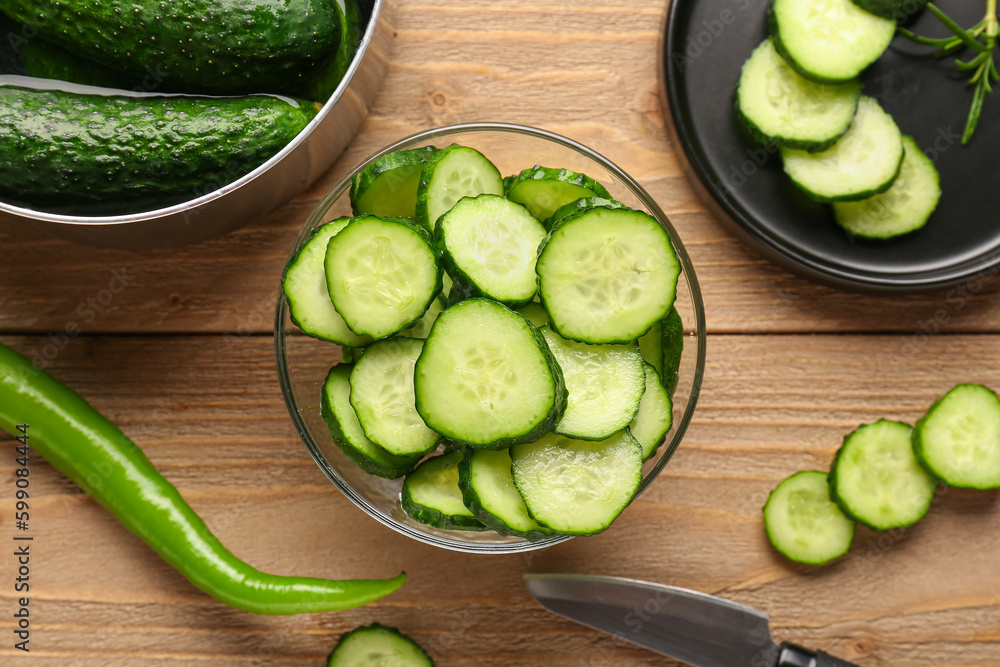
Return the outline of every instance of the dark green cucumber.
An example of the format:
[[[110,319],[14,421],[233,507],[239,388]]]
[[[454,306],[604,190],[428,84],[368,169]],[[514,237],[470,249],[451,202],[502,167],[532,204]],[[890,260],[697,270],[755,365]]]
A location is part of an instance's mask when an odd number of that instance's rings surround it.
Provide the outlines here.
[[[107,88],[143,91],[148,91],[157,82],[152,78],[147,79],[148,85],[143,85],[143,77],[129,75],[106,67],[98,63],[82,59],[60,47],[35,38],[20,45],[18,53],[26,75],[33,77]]]
[[[366,26],[357,0],[333,0],[340,15],[342,30],[337,51],[332,61],[320,69],[306,85],[304,95],[309,99],[323,103],[332,96],[350,67],[357,52],[357,48],[363,37]]]
[[[0,86],[0,197],[13,203],[39,208],[105,204],[133,204],[132,209],[153,208],[183,201],[211,192],[245,175],[280,151],[312,120],[318,108],[312,103],[265,95],[234,98],[101,96]]]
[[[5,0],[2,11],[16,21],[35,28],[42,38],[59,45],[76,55],[140,77],[153,74],[161,80],[156,90],[234,94],[285,90],[308,79],[315,68],[328,62],[335,54],[341,35],[340,16],[334,2],[327,0],[187,0],[169,4],[156,0]]]

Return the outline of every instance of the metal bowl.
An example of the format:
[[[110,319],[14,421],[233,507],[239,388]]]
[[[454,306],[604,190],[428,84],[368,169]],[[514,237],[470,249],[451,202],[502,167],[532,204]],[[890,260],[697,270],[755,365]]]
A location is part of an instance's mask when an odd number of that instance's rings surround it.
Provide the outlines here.
[[[218,236],[241,226],[285,203],[301,192],[327,170],[347,146],[365,119],[386,71],[394,30],[392,24],[392,3],[381,0],[361,0],[361,13],[369,19],[355,58],[340,84],[309,125],[276,155],[246,175],[218,189],[181,204],[134,214],[99,216],[82,216],[42,212],[0,202],[0,217],[24,221],[55,236],[92,245],[133,249],[178,246]]]

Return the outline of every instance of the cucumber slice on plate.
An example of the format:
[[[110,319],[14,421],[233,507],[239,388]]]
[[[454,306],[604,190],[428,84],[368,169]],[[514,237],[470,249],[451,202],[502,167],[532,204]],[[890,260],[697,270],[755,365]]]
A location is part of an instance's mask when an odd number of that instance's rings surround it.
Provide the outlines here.
[[[417,191],[423,166],[428,160],[432,159],[438,149],[431,146],[397,151],[379,157],[353,178],[350,193],[350,199],[354,215],[370,214],[382,217],[404,217],[415,218]]]
[[[462,198],[439,219],[436,234],[436,244],[447,272],[455,281],[455,289],[465,296],[483,296],[511,305],[518,305],[531,301],[537,290],[535,264],[539,245],[546,235],[544,226],[523,206],[492,193]]]
[[[343,217],[327,223],[315,229],[312,236],[299,250],[286,266],[282,280],[282,289],[287,301],[291,319],[304,333],[312,337],[354,347],[364,346],[373,340],[368,336],[358,335],[350,329],[331,301],[324,271],[324,261],[329,240],[346,227],[351,218]]]
[[[560,207],[582,198],[595,197],[610,199],[610,194],[599,182],[583,174],[564,169],[548,168],[537,165],[504,180],[506,196],[510,200],[524,205],[535,218],[542,221],[548,220]]]
[[[416,411],[414,393],[414,366],[424,344],[420,339],[399,337],[377,342],[369,346],[350,374],[350,402],[366,435],[370,440],[390,453],[398,456],[417,455],[426,453],[436,448],[441,436],[426,425]]]
[[[767,144],[776,144],[809,151],[823,150],[829,147],[848,130],[854,117],[861,94],[861,81],[856,79],[837,85],[820,84],[802,77],[780,56],[769,38],[756,48],[744,65],[737,88],[736,107],[738,115],[757,140]]]
[[[625,205],[611,198],[591,196],[575,200],[558,208],[547,220],[543,221],[546,228],[551,229],[557,225],[564,219],[572,216],[591,208],[602,207],[615,209],[626,208]]]
[[[423,167],[418,188],[415,219],[427,229],[433,231],[439,218],[463,197],[474,197],[480,194],[504,195],[503,180],[498,170],[488,159],[475,149],[454,144],[438,151]]]
[[[830,489],[827,473],[818,471],[801,471],[783,480],[771,493],[763,509],[764,526],[769,539],[773,546],[790,560],[807,564],[818,565],[831,561],[845,554],[849,549],[855,533],[855,525],[830,498]]]
[[[482,530],[486,528],[465,505],[459,485],[458,465],[464,455],[461,451],[454,451],[426,459],[412,472],[406,476],[401,494],[401,504],[404,511],[415,520],[438,528],[458,530]]]
[[[566,400],[566,391],[561,371],[540,333],[524,317],[493,301],[485,299],[469,299],[442,311],[435,323],[416,364],[414,380],[417,410],[430,427],[449,438],[479,447],[500,448],[521,442],[530,442],[549,430],[562,416]]]
[[[587,343],[627,343],[639,338],[667,313],[673,303],[680,266],[666,231],[655,218],[641,211],[596,207],[565,219],[548,234],[540,249],[536,264],[541,300],[549,314],[552,328],[565,338]]]
[[[956,386],[934,404],[917,424],[913,436],[913,443],[917,458],[930,473],[950,486],[980,489],[1000,488],[1000,399],[993,391],[982,385],[964,384]]]
[[[374,624],[359,628],[344,634],[328,657],[327,667],[433,667],[434,663],[425,651],[415,642],[401,633],[395,628]]]
[[[896,23],[863,10],[850,0],[772,0],[769,12],[772,39],[777,50],[791,66],[803,76],[819,83],[842,83],[855,78],[882,55],[889,45],[895,33]]]
[[[568,395],[565,412],[553,430],[557,433],[582,440],[603,440],[626,427],[636,415],[644,392],[646,377],[642,358],[635,343],[612,345],[590,345],[564,339],[545,325],[540,331],[562,371]]]
[[[833,206],[836,221],[852,235],[874,239],[884,239],[907,234],[923,227],[937,206],[941,193],[939,174],[934,164],[923,152],[912,137],[907,136],[903,138],[904,156],[899,174],[889,189],[883,193],[857,202],[836,202]]]
[[[643,451],[643,461],[651,458],[672,426],[672,402],[654,367],[647,363],[644,365],[645,375],[645,390],[640,401],[639,406],[634,418],[627,428],[629,432],[641,446]]]
[[[831,495],[847,516],[876,530],[908,526],[923,518],[929,510],[936,488],[936,482],[919,464],[913,452],[911,426],[898,422],[881,420],[872,424],[863,425],[847,436],[837,454],[829,475]]]
[[[883,110],[873,98],[862,96],[854,119],[849,130],[829,150],[813,153],[794,149],[782,148],[781,153],[786,174],[813,199],[823,202],[852,201],[866,199],[889,189],[900,171],[904,154],[902,134],[890,115]]]
[[[562,533],[576,535],[591,535],[604,531],[632,500],[642,480],[642,448],[627,431],[621,431],[606,440],[597,442],[578,440],[550,433],[533,443],[517,445],[511,449],[513,479],[532,517],[540,524]]]
[[[442,287],[442,275],[427,231],[405,218],[382,218],[370,215],[364,215],[355,218],[329,242],[325,258],[325,270],[328,290],[335,309],[355,333],[369,335],[376,339],[385,338],[403,329],[422,317]]]
[[[390,454],[367,438],[350,401],[351,390],[349,380],[353,365],[338,365],[331,369],[324,384],[321,400],[321,413],[331,432],[335,444],[353,461],[369,474],[389,479],[395,479],[403,476],[412,470],[420,460],[420,456],[397,456]]]
[[[509,449],[495,450],[474,449],[470,447],[466,449],[463,460],[459,464],[459,484],[465,504],[485,526],[504,536],[513,535],[521,536],[530,540],[552,535],[553,531],[540,525],[531,518],[522,498],[513,482]]]

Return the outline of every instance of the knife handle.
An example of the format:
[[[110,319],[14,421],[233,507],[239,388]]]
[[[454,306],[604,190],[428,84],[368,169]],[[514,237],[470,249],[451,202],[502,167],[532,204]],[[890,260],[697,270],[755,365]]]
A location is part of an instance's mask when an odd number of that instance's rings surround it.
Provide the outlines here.
[[[778,661],[774,667],[858,667],[852,663],[837,658],[821,651],[813,652],[793,644],[785,642],[781,644],[779,648]]]

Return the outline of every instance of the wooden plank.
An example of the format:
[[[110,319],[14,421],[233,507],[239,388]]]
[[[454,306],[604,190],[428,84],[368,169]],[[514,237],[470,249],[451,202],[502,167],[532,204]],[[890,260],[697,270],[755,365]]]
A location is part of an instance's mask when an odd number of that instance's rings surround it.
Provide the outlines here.
[[[51,467],[37,459],[32,461],[34,558],[32,565],[32,658],[42,665],[211,664],[318,664],[342,631],[373,621],[397,625],[423,643],[442,665],[579,664],[653,665],[670,663],[550,615],[534,605],[519,582],[523,571],[611,573],[715,592],[771,613],[776,638],[825,649],[868,666],[921,667],[936,665],[994,666],[1000,653],[1000,572],[997,568],[999,493],[947,489],[922,523],[904,531],[878,533],[860,529],[849,557],[821,569],[790,564],[768,547],[758,512],[771,487],[794,470],[827,466],[846,431],[882,417],[912,421],[939,395],[960,380],[1000,386],[1000,368],[981,361],[995,357],[999,336],[939,336],[930,338],[917,358],[900,357],[895,336],[711,336],[704,389],[687,437],[657,482],[605,533],[529,554],[490,558],[450,552],[416,543],[367,517],[327,482],[298,439],[279,394],[269,336],[250,336],[233,344],[218,336],[80,336],[49,364],[51,370],[129,432],[235,554],[268,571],[336,577],[390,575],[405,568],[411,579],[400,592],[373,605],[340,613],[286,618],[256,617],[231,610],[202,595]],[[14,445],[7,439],[0,448],[0,507],[5,518],[13,503]],[[2,341],[24,351],[42,343],[40,337],[2,337]],[[0,561],[0,582],[8,580],[15,564],[6,549]],[[0,585],[0,608],[13,608],[15,593]],[[10,632],[9,614],[0,615],[0,632]],[[0,662],[19,653],[3,644]]]

